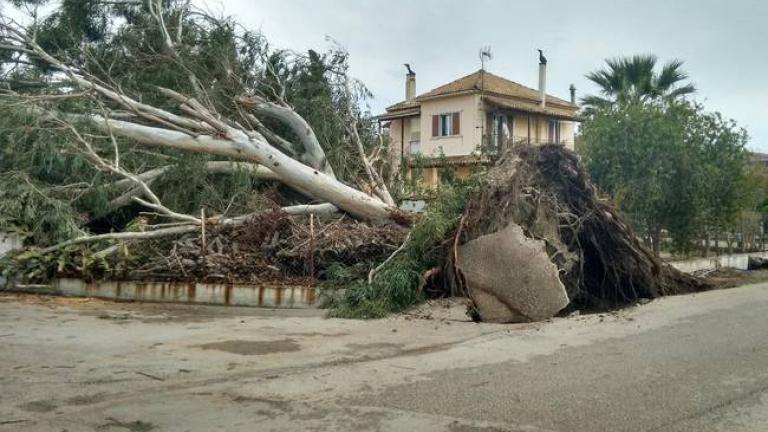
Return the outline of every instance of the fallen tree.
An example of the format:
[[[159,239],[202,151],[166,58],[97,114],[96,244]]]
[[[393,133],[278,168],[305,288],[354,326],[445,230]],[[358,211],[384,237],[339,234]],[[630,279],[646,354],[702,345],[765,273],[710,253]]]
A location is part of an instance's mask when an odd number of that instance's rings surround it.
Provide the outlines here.
[[[576,155],[560,147],[524,148],[504,156],[484,177],[442,189],[427,213],[406,233],[412,218],[398,211],[393,196],[375,165],[382,150],[365,143],[344,53],[336,52],[325,60],[311,50],[303,63],[314,84],[302,90],[311,96],[289,104],[286,94],[284,54],[266,55],[252,35],[234,33],[232,23],[190,11],[184,1],[168,12],[158,0],[118,6],[130,9],[125,22],[139,22],[148,26],[129,40],[143,40],[125,57],[126,46],[93,46],[75,56],[43,46],[36,33],[2,17],[0,49],[13,54],[4,64],[20,71],[4,84],[2,107],[22,113],[24,134],[45,129],[65,138],[46,150],[83,162],[78,167],[110,179],[110,205],[140,207],[140,215],[117,229],[83,233],[67,223],[66,238],[22,252],[7,269],[30,280],[61,275],[92,277],[195,279],[256,282],[278,278],[309,277],[345,289],[335,305],[339,316],[377,317],[406,308],[430,295],[467,295],[474,300],[480,318],[498,321],[536,320],[553,315],[565,307],[598,309],[626,305],[638,299],[701,290],[706,285],[663,264],[639,244],[633,232],[611,205],[599,199]],[[189,182],[210,172],[241,173],[292,189],[293,197],[274,188],[247,211],[210,213],[202,206],[182,211],[166,202],[156,186],[175,168],[185,164],[193,168],[185,173]],[[323,116],[312,124],[298,112],[323,92],[335,102],[321,114],[343,126],[343,135],[323,133]],[[78,183],[60,185],[60,189],[75,195],[98,188],[77,176]],[[156,62],[179,72],[149,86],[135,77],[163,75]],[[187,44],[187,37],[199,45],[223,38],[219,51]],[[38,78],[39,86],[18,85],[19,78]],[[207,155],[210,159],[187,164],[189,154]],[[332,165],[329,147],[343,163]],[[344,143],[320,141],[329,134]],[[64,212],[74,220],[74,208],[65,205]],[[105,60],[131,69],[125,74]],[[232,193],[228,201],[250,199]],[[256,58],[264,68],[254,73]],[[137,57],[147,62],[134,68]],[[184,177],[175,193],[183,192]],[[74,41],[77,48],[88,41]]]
[[[142,146],[162,154],[197,153],[220,158],[208,161],[199,174],[244,171],[264,181],[279,182],[305,198],[282,209],[289,214],[325,214],[342,211],[362,221],[408,225],[409,217],[398,211],[391,193],[372,163],[358,129],[359,112],[347,72],[346,54],[338,52],[327,62],[311,50],[306,69],[318,71],[323,91],[334,84],[343,104],[336,116],[345,123],[346,137],[364,176],[355,186],[338,178],[312,126],[286,99],[286,88],[277,61],[289,66],[283,54],[269,54],[258,37],[248,33],[239,34],[233,31],[234,23],[192,10],[188,2],[168,3],[152,0],[127,4],[95,3],[101,12],[117,11],[129,20],[123,26],[145,25],[139,32],[150,44],[138,46],[149,59],[158,58],[178,69],[177,89],[137,82],[131,74],[116,79],[106,61],[117,61],[113,56],[122,55],[121,46],[112,47],[109,40],[80,47],[80,56],[67,58],[53,54],[40,43],[38,27],[25,28],[5,16],[0,17],[0,50],[11,55],[3,58],[10,71],[3,95],[7,105],[37,120],[33,128],[56,130],[69,136],[59,150],[87,161],[93,170],[119,179],[111,184],[121,193],[108,201],[111,211],[130,205],[141,205],[152,222],[141,232],[107,233],[82,236],[43,248],[47,253],[69,245],[93,242],[149,239],[192,232],[204,225],[239,225],[259,212],[232,216],[217,214],[186,214],[166,206],[152,184],[171,169],[172,164],[137,172],[124,163],[124,152]],[[224,74],[226,86],[223,90],[217,80],[205,81],[194,73],[199,47],[185,46],[188,31],[198,41],[222,40],[224,66],[211,66],[210,74]],[[39,86],[18,86],[19,77],[38,77]],[[69,187],[71,195],[94,189],[92,185]],[[263,73],[251,70],[258,55],[263,56]],[[258,76],[271,84],[252,83]],[[134,160],[132,166],[142,166],[141,161]],[[175,23],[176,28],[170,30],[167,23]]]
[[[600,199],[577,155],[559,146],[548,145],[540,147],[525,147],[507,155],[490,171],[488,185],[468,200],[461,229],[456,233],[459,249],[474,257],[460,256],[458,262],[450,260],[456,271],[452,273],[454,281],[473,298],[482,298],[485,305],[478,310],[481,316],[501,311],[495,318],[503,321],[526,320],[535,316],[543,301],[535,303],[532,308],[524,304],[534,297],[537,301],[547,288],[553,293],[548,300],[554,308],[549,310],[551,316],[567,305],[577,309],[609,309],[633,303],[640,299],[693,292],[706,288],[706,284],[673,268],[656,257],[640,243],[634,232],[609,201]],[[513,257],[504,267],[487,270],[499,278],[490,281],[489,275],[466,277],[474,270],[467,265],[481,263],[475,255],[484,253],[467,247],[482,238],[504,231],[513,226],[520,232],[516,242],[538,242],[542,253]],[[503,282],[532,269],[558,279],[561,284],[547,284],[529,278],[510,285]],[[555,293],[563,288],[565,301]],[[524,310],[532,310],[533,316],[526,314]],[[516,238],[507,234],[504,239]],[[533,288],[534,294],[524,291]]]

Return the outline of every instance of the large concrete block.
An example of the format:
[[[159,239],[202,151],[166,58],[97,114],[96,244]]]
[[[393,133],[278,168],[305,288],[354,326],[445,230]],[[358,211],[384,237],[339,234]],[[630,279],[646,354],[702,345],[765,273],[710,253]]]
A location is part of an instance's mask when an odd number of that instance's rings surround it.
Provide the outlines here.
[[[474,302],[483,321],[501,323],[539,321],[552,317],[569,304],[569,300],[565,288],[559,278],[557,266],[550,261],[543,241],[526,237],[519,225],[512,223],[505,228],[497,232],[479,237],[459,247],[458,265],[465,278],[469,294]]]

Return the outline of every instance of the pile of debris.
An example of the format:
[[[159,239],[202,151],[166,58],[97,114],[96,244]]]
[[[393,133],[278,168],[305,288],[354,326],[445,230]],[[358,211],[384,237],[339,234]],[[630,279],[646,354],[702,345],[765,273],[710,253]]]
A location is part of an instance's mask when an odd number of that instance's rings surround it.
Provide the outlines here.
[[[401,244],[407,233],[402,228],[364,223],[343,215],[332,218],[320,218],[305,216],[290,216],[276,209],[254,216],[245,223],[237,226],[211,226],[204,236],[199,233],[191,234],[172,241],[160,241],[137,243],[137,247],[128,246],[130,259],[118,256],[114,258],[122,261],[115,266],[120,272],[109,276],[125,280],[156,280],[253,283],[292,284],[325,277],[327,269],[335,263],[353,265],[363,262],[377,262],[384,259]]]
[[[610,309],[633,303],[640,299],[699,291],[708,288],[701,280],[681,272],[662,262],[642,245],[633,231],[611,204],[599,198],[576,154],[560,146],[550,145],[539,147],[525,147],[509,153],[488,173],[489,184],[469,199],[455,241],[454,253],[449,255],[449,267],[454,269],[452,285],[458,285],[473,301],[480,320],[497,322],[535,321],[551,317],[566,308],[581,309]]]

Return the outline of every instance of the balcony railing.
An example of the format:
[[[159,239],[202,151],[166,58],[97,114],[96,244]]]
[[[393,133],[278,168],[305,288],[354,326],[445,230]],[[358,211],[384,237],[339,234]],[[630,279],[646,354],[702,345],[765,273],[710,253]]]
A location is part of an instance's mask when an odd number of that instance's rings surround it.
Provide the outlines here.
[[[550,144],[565,145],[569,142],[563,139],[557,141],[552,141],[547,138],[538,140],[534,137],[520,136],[514,136],[505,140],[499,145],[497,144],[498,139],[494,137],[484,136],[483,141],[483,145],[480,150],[482,154],[494,155],[499,153],[499,150],[507,149],[523,145],[546,145]]]

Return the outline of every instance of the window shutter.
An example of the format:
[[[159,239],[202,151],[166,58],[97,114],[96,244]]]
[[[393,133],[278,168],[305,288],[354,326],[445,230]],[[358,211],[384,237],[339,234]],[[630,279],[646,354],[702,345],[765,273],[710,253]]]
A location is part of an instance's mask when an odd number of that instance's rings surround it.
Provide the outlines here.
[[[433,115],[432,118],[432,137],[436,137],[438,136],[439,124],[439,116],[437,115]]]
[[[456,112],[457,113],[453,113],[452,124],[452,135],[459,135],[460,133],[460,113]]]

